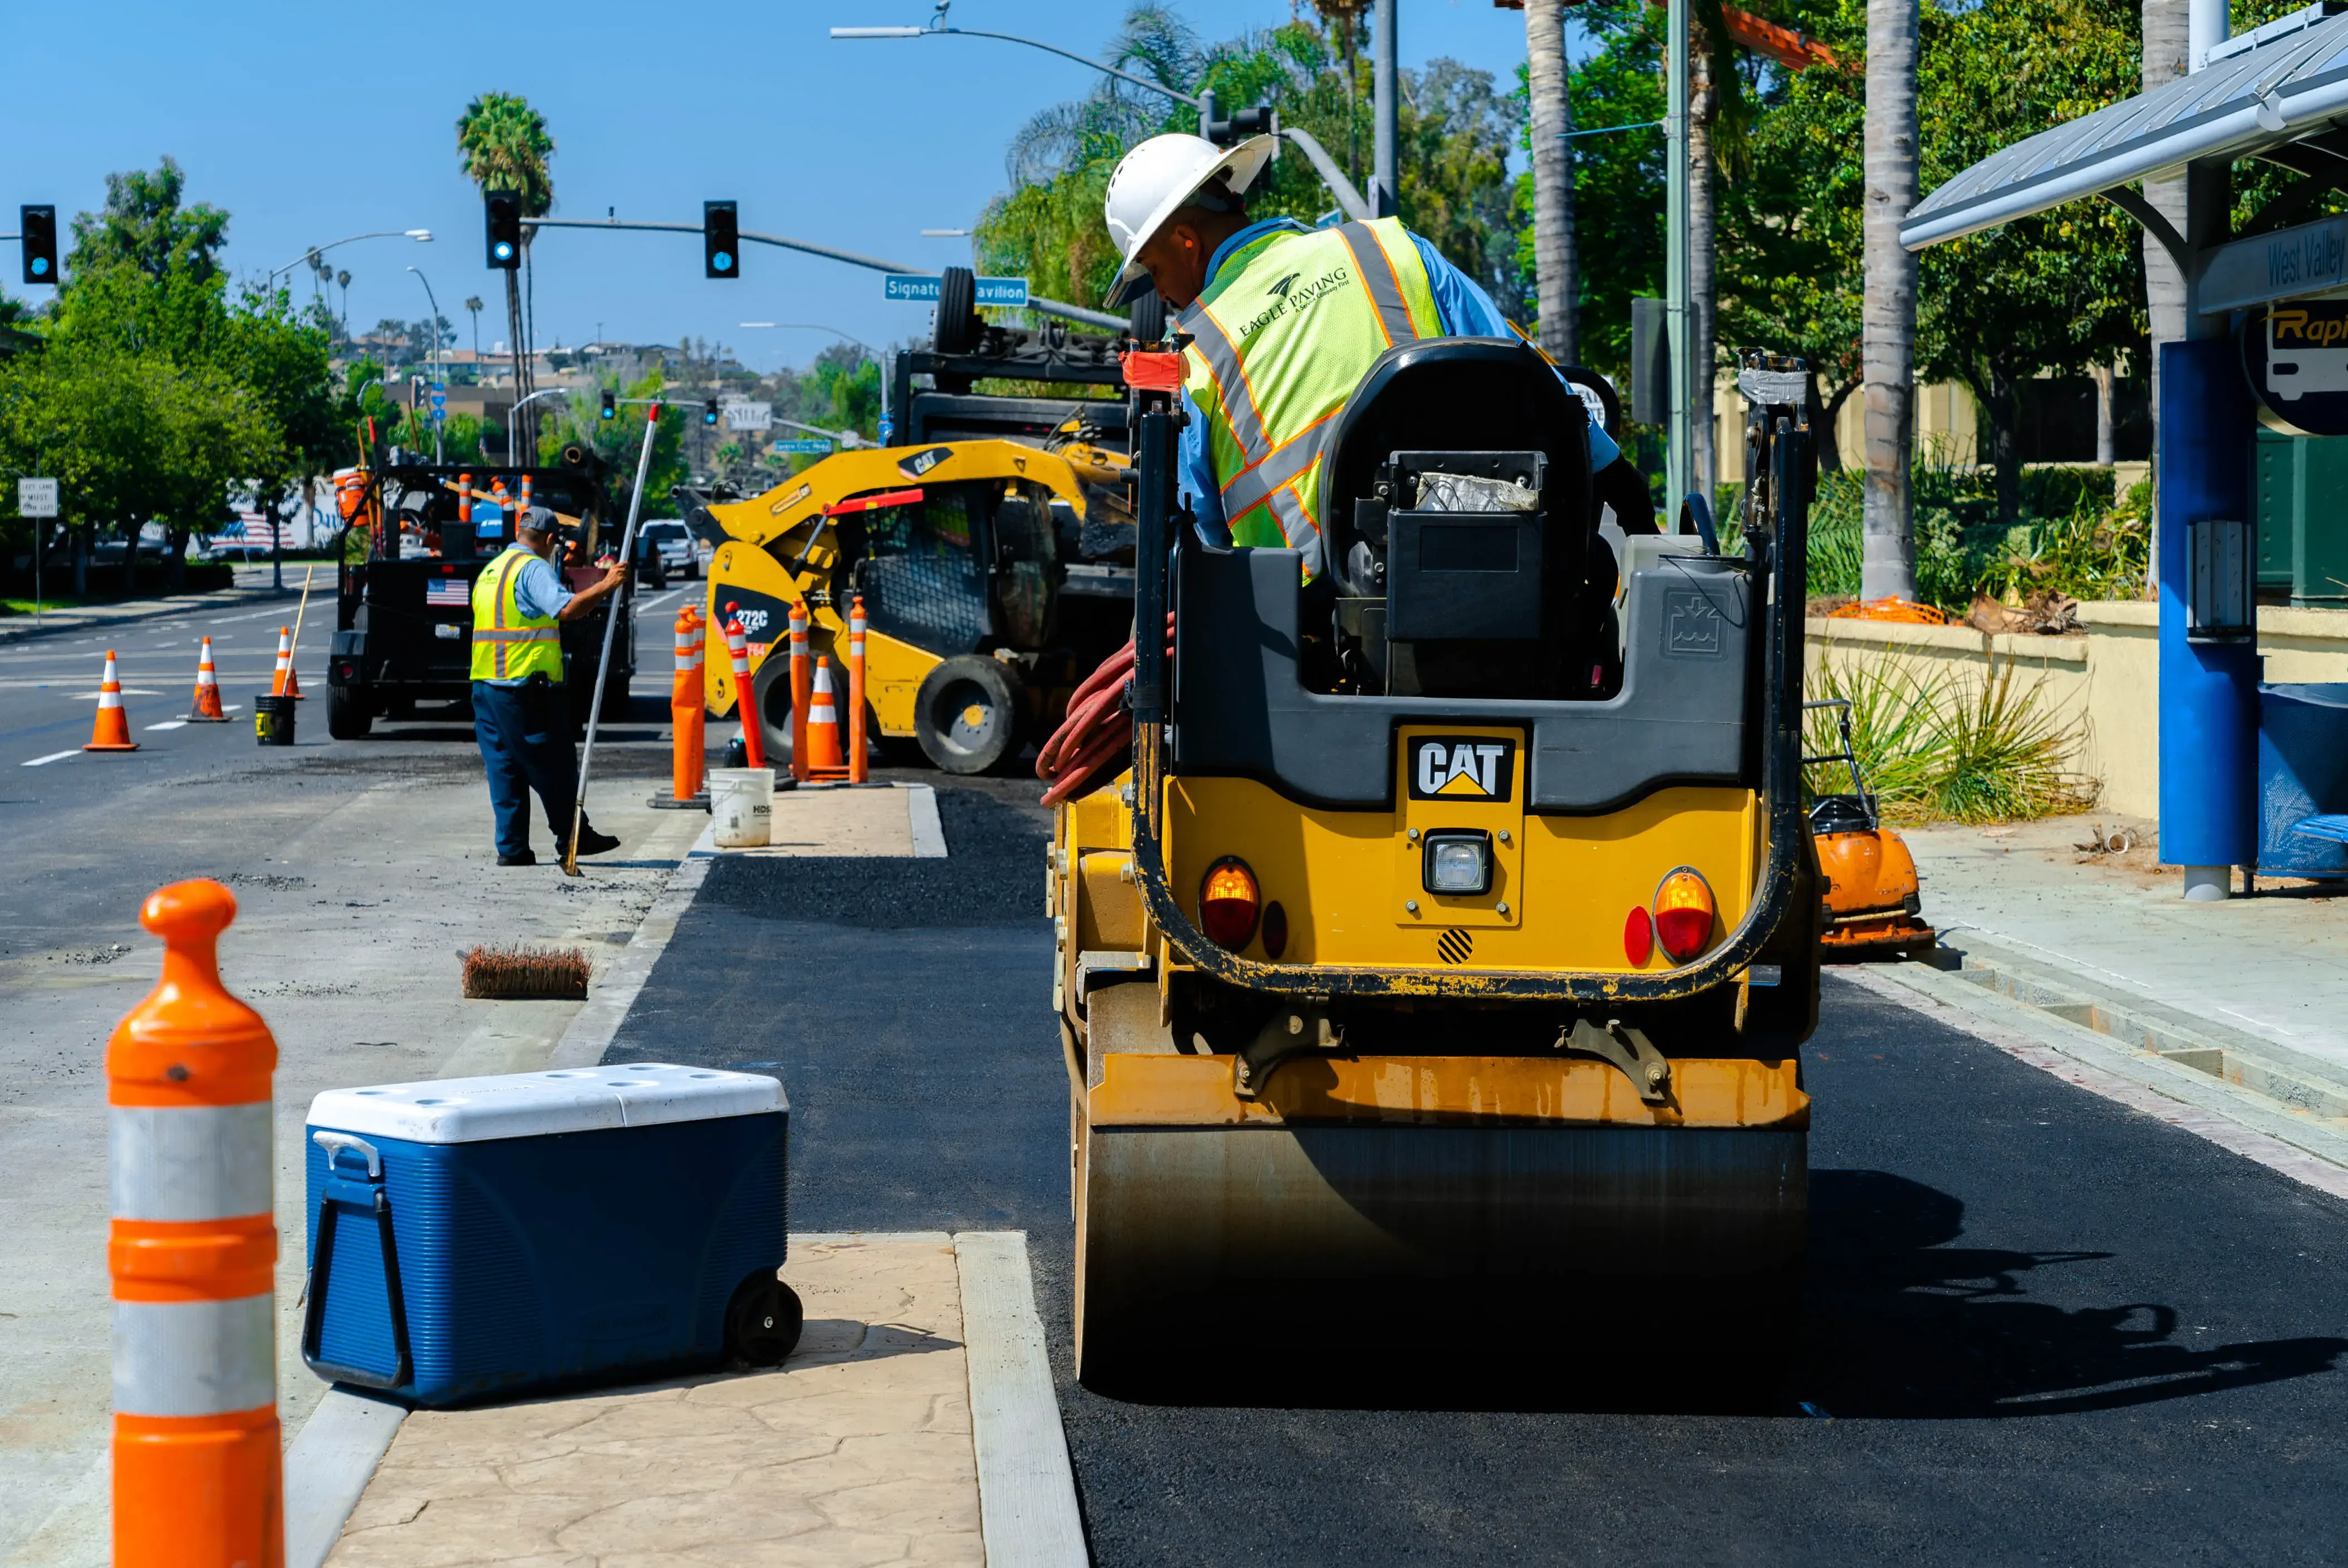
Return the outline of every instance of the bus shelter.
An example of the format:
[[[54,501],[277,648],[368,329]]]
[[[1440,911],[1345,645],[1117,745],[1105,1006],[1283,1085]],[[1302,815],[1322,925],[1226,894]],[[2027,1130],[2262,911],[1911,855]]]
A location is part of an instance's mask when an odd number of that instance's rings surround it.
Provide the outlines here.
[[[1921,201],[1900,225],[1903,244],[1917,251],[2083,199],[2107,200],[2134,218],[2173,259],[2185,282],[2187,337],[2158,346],[2156,565],[2159,606],[2159,859],[2184,868],[2187,898],[2226,898],[2235,866],[2301,875],[2341,864],[2348,799],[2326,799],[2348,775],[2348,726],[2308,722],[2305,688],[2261,688],[2256,647],[2254,445],[2260,423],[2301,435],[2348,436],[2348,216],[2317,216],[2348,182],[2348,12],[2322,4],[2210,47],[2195,73],[2018,142],[1955,176]],[[2262,160],[2302,174],[2240,232],[2230,230],[2231,166],[2243,159]],[[2181,225],[2147,201],[2137,182],[2181,173],[2187,198]],[[2297,759],[2277,762],[2278,736],[2288,727]],[[2261,795],[2281,801],[2261,826]],[[2278,788],[2278,768],[2302,787]]]

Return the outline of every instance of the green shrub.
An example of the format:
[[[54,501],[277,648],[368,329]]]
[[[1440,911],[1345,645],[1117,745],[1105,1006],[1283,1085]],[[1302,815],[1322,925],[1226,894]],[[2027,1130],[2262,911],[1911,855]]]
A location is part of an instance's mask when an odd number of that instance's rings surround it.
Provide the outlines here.
[[[1869,787],[1888,820],[1984,823],[2066,814],[2092,805],[2098,787],[2073,766],[2084,735],[2045,705],[2038,684],[2015,687],[2011,659],[1982,670],[1920,676],[1882,658],[1847,657],[1813,663],[1807,685],[1809,699],[1849,702],[1853,747]],[[1835,708],[1811,708],[1806,715],[1805,753],[1815,756],[1841,750]],[[1843,793],[1850,784],[1841,764],[1818,764],[1806,770],[1806,786],[1815,793]]]

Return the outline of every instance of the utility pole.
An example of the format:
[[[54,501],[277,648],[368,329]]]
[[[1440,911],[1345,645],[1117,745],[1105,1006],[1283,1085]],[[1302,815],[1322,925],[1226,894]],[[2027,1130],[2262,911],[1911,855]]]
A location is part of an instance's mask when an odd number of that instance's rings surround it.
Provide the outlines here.
[[[1671,364],[1671,401],[1667,459],[1666,527],[1674,527],[1678,510],[1694,487],[1694,419],[1696,394],[1694,357],[1689,198],[1690,36],[1689,0],[1669,0],[1667,16],[1667,100],[1665,123],[1667,192],[1666,318]]]
[[[1374,17],[1374,104],[1375,124],[1373,186],[1369,199],[1374,214],[1383,218],[1398,213],[1397,140],[1398,109],[1396,0],[1375,0]]]

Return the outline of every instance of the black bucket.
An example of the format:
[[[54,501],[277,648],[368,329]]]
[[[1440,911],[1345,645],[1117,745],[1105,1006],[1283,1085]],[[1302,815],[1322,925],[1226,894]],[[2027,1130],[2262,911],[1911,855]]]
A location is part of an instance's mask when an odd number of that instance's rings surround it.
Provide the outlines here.
[[[264,746],[293,746],[295,742],[297,697],[262,694],[255,696],[255,728],[258,743]]]

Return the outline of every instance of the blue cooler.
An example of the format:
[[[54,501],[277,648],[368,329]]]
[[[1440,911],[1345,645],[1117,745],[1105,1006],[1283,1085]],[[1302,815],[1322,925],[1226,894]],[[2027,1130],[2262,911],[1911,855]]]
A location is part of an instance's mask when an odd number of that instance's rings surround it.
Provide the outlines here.
[[[431,1405],[723,1363],[778,1364],[798,1341],[801,1307],[777,1274],[786,1256],[787,1101],[774,1078],[661,1064],[629,1065],[326,1091],[312,1102],[305,1139],[309,1276],[303,1340],[304,1360],[322,1377]]]

